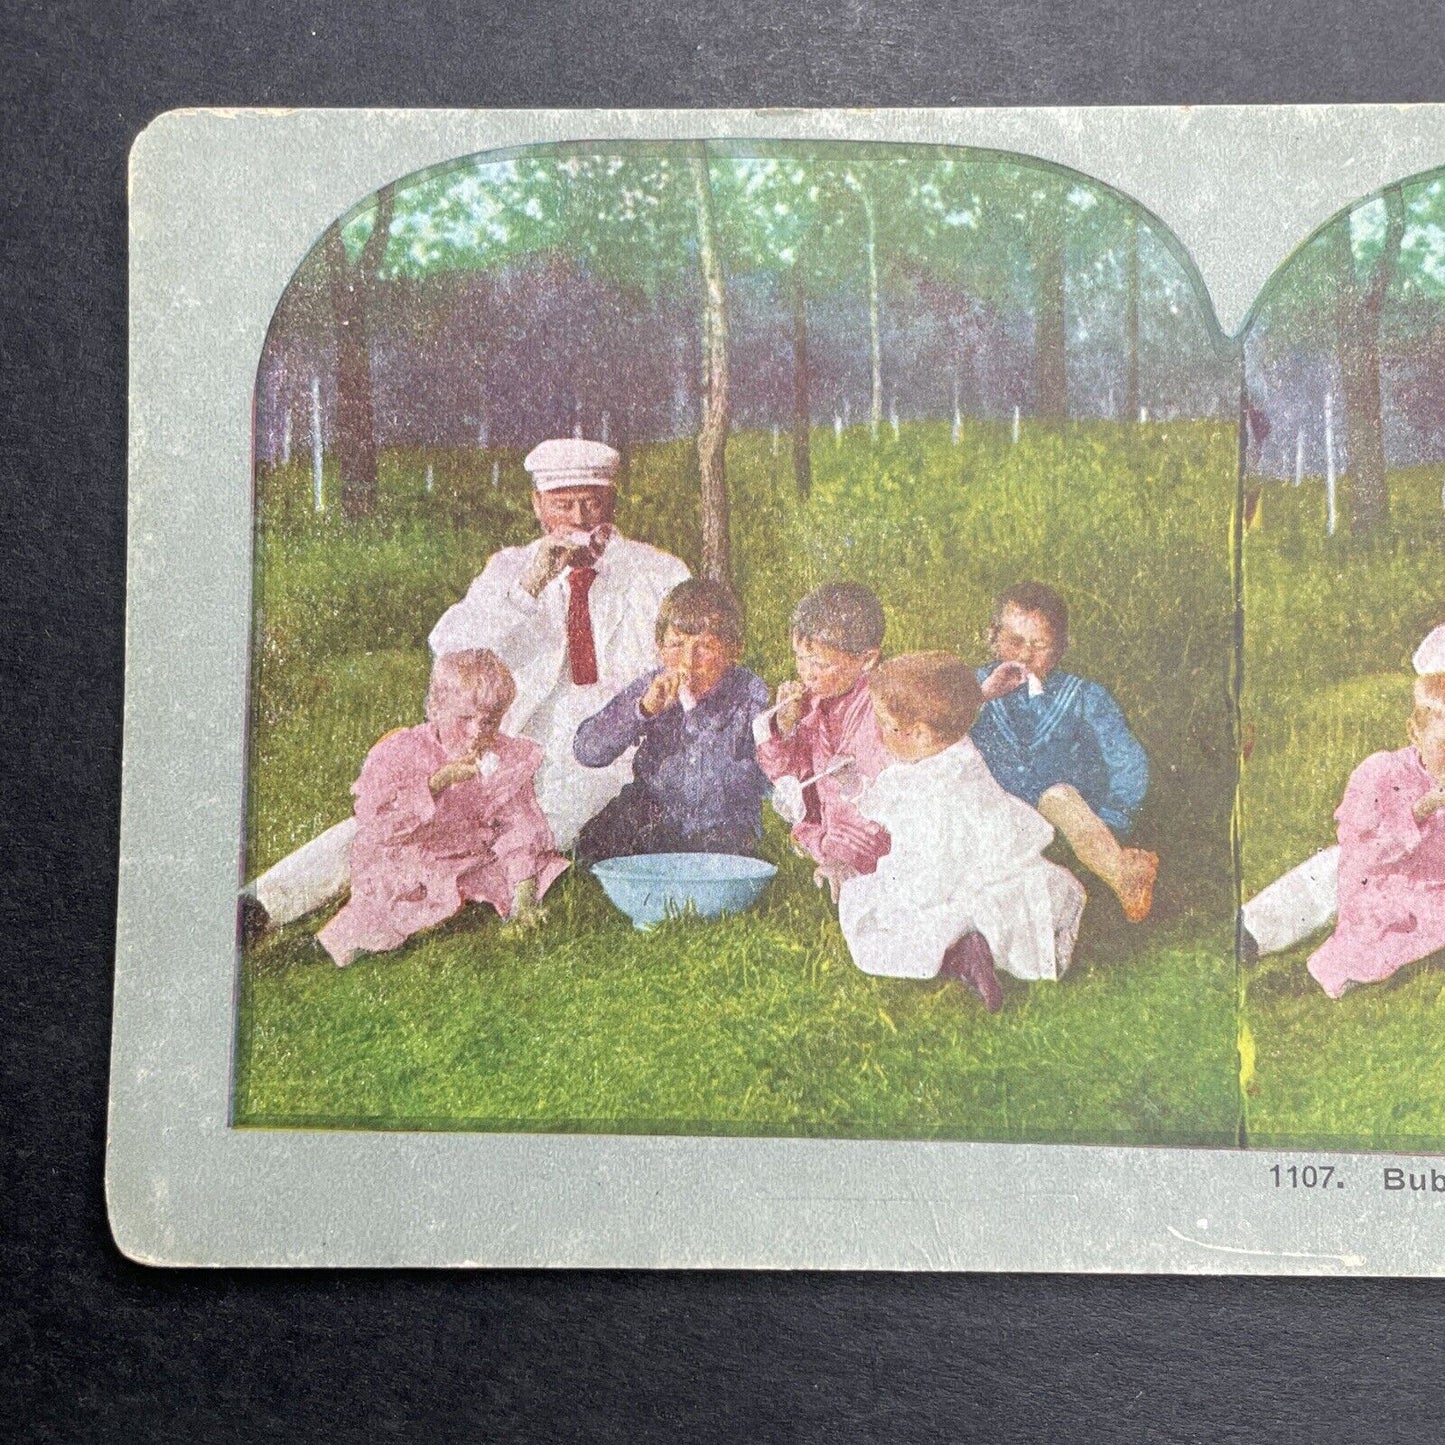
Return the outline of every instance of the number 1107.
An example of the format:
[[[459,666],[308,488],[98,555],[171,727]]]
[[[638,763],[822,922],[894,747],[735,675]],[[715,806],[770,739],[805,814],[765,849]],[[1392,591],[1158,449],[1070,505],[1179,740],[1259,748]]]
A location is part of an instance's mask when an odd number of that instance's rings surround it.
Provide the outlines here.
[[[1276,1164],[1270,1167],[1276,1189],[1281,1187],[1312,1189],[1329,1187],[1334,1173],[1334,1166],[1296,1165],[1283,1166]]]

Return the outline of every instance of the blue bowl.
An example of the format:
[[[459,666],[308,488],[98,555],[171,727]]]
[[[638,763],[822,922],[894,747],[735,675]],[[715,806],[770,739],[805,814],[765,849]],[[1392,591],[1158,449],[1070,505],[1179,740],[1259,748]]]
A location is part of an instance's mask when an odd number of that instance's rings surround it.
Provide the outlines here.
[[[612,858],[594,863],[591,869],[611,901],[640,929],[652,926],[668,916],[692,910],[704,918],[715,918],[725,913],[742,911],[754,906],[777,871],[773,865],[758,859],[736,855],[707,853],[671,853]]]

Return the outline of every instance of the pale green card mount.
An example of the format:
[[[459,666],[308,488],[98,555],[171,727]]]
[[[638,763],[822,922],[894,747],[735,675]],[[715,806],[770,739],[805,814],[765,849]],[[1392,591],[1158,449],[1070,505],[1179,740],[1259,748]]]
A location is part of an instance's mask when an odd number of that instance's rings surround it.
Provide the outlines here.
[[[236,997],[235,894],[243,805],[252,524],[251,397],[266,327],[295,266],[332,219],[393,178],[475,152],[553,141],[687,138],[892,140],[993,148],[1060,162],[1115,187],[1163,220],[1198,265],[1224,333],[1236,334],[1267,278],[1307,236],[1345,206],[1388,183],[1445,163],[1445,106],[1013,110],[617,112],[176,111],[160,117],[138,138],[131,160],[129,536],[124,778],[107,1190],[115,1239],[133,1259],[169,1265],[590,1266],[1437,1274],[1445,1261],[1445,1196],[1384,1192],[1380,1157],[1312,1154],[1348,1184],[1331,1197],[1274,1188],[1269,1169],[1289,1156],[1222,1150],[770,1139],[237,1130],[228,1125]]]

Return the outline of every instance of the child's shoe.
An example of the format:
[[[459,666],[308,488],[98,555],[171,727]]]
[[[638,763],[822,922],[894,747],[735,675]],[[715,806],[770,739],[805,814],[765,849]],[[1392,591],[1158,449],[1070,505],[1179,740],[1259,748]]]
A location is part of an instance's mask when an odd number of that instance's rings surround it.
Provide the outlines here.
[[[1260,956],[1259,944],[1244,922],[1242,913],[1237,923],[1237,954],[1242,964],[1251,968],[1259,963]]]
[[[254,895],[244,892],[239,896],[237,930],[242,948],[250,949],[274,929],[268,912]]]
[[[981,999],[990,1015],[998,1013],[1003,1006],[1003,994],[998,979],[990,946],[984,936],[976,931],[971,931],[952,944],[946,952],[940,970],[942,976],[957,978],[969,986]]]

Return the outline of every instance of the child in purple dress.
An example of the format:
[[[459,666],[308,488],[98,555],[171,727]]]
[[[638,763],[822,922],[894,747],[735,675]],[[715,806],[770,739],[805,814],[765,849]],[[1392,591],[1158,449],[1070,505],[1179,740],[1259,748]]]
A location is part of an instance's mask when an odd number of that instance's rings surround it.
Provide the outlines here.
[[[515,927],[530,927],[544,916],[537,902],[568,863],[554,848],[552,832],[537,803],[532,782],[543,753],[537,743],[500,734],[499,726],[516,693],[512,675],[498,657],[489,650],[462,650],[436,659],[427,696],[427,723],[387,734],[372,749],[353,788],[357,830],[351,853],[351,898],[317,937],[339,967],[349,964],[359,953],[392,951],[415,933],[452,917],[468,902],[486,902]]]
[[[636,679],[577,729],[572,752],[585,768],[606,768],[634,747],[631,783],[581,829],[576,848],[578,863],[589,864],[606,858],[653,853],[704,852],[754,855],[761,837],[761,805],[770,785],[755,761],[753,719],[767,707],[767,687],[754,673],[738,665],[743,643],[742,612],[731,591],[716,581],[693,579],[675,586],[662,600],[655,628],[660,666]]]
[[[1369,756],[1352,774],[1335,817],[1339,825],[1338,923],[1331,937],[1309,958],[1308,969],[1330,997],[1337,999],[1353,985],[1382,981],[1406,965],[1445,947],[1445,673],[1417,677],[1408,734],[1411,747]]]

